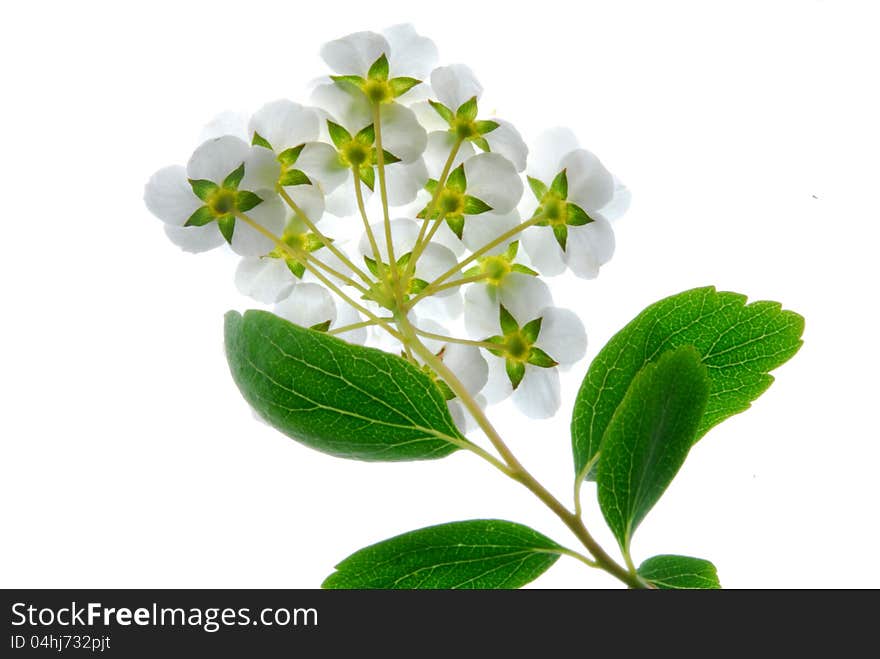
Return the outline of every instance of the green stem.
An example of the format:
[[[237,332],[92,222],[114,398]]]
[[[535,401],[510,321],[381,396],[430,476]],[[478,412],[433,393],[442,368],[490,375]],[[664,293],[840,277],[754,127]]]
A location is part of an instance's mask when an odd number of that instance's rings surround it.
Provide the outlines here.
[[[335,335],[358,329],[375,325],[375,321],[371,320],[366,320],[332,329],[327,331],[327,334],[331,335]],[[380,318],[384,321],[393,321],[393,318]]]
[[[480,341],[465,339],[438,334],[422,330],[414,326],[413,329],[417,335],[443,342],[471,345],[486,349],[498,350],[504,347],[497,344],[484,341]]]
[[[381,253],[370,225],[365,206],[361,186],[361,182],[357,167],[355,165],[352,169],[356,198],[358,207],[371,248],[373,257],[377,264],[377,268],[383,268],[383,263]]]
[[[379,102],[373,102],[373,113],[377,166],[383,214],[387,251],[394,289],[398,289],[399,275],[392,240],[389,210],[387,196],[386,176],[381,126],[381,107]]]

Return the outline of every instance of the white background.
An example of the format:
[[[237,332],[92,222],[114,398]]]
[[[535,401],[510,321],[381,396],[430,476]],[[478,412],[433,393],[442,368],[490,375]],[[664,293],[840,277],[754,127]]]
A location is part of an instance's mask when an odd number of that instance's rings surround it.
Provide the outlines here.
[[[563,526],[527,492],[465,453],[427,464],[366,464],[335,459],[305,448],[253,420],[229,376],[221,348],[223,312],[253,306],[232,285],[235,260],[227,254],[185,255],[170,244],[141,201],[144,182],[161,165],[185,162],[204,123],[223,109],[251,110],[282,96],[305,100],[306,82],[326,71],[316,54],[323,40],[408,20],[439,44],[442,62],[467,61],[487,88],[484,106],[517,123],[527,139],[553,124],[569,125],[633,191],[632,211],[617,224],[617,254],[596,281],[552,280],[556,300],[582,311],[590,338],[589,357],[642,307],[668,294],[707,283],[782,303],[807,317],[804,347],[749,412],[724,422],[696,446],[682,472],[638,532],[633,548],[636,561],[657,553],[683,553],[712,559],[727,587],[878,587],[878,443],[877,273],[880,167],[877,17],[870,2],[560,2],[378,3],[214,2],[15,3],[4,14],[2,124],[2,414],[0,585],[10,587],[317,587],[338,560],[366,544],[428,524],[479,517],[511,518],[573,545]],[[530,423],[501,406],[490,413],[523,461],[562,498],[570,500],[569,410],[586,361],[565,379],[563,409],[552,423]],[[564,557],[535,587],[615,587],[614,579]],[[589,525],[608,548],[615,546],[600,517],[591,484],[584,491]]]

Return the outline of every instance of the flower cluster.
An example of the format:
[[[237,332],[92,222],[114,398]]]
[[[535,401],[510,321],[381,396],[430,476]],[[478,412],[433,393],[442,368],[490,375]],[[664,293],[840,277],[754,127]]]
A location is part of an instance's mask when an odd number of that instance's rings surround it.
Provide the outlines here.
[[[242,257],[234,279],[239,289],[294,323],[356,343],[370,344],[402,355],[434,377],[462,428],[468,423],[459,399],[466,393],[483,406],[510,397],[525,414],[537,418],[551,416],[560,405],[558,370],[584,357],[587,336],[576,313],[556,307],[545,279],[569,270],[578,277],[594,278],[615,249],[610,221],[627,209],[628,193],[594,155],[580,146],[571,131],[556,128],[538,137],[531,152],[511,122],[481,113],[482,86],[466,65],[439,66],[436,45],[405,24],[378,33],[359,32],[325,44],[320,54],[332,72],[313,88],[309,106],[282,99],[266,104],[247,119],[227,117],[211,123],[208,139],[193,152],[186,166],[170,166],[157,171],[146,185],[145,204],[164,223],[168,237],[186,251],[199,252],[226,245]],[[454,375],[454,384],[432,367],[434,356]]]

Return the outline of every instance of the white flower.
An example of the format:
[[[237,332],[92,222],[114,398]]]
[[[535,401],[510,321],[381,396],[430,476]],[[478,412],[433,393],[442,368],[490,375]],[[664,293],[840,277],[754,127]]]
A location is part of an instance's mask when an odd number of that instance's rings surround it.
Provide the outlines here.
[[[461,63],[435,69],[431,76],[431,87],[439,100],[439,104],[433,106],[437,114],[443,119],[447,133],[446,141],[451,144],[458,138],[472,142],[481,148],[504,156],[514,164],[517,171],[523,171],[526,166],[528,149],[520,134],[511,123],[494,117],[487,120],[479,120],[477,103],[482,95],[483,88],[469,67]]]
[[[235,285],[241,293],[258,301],[265,304],[275,304],[288,296],[296,284],[296,279],[285,259],[269,257],[246,257],[240,261],[235,274]]]
[[[242,185],[246,161],[251,157],[254,148],[235,136],[226,136],[206,141],[195,150],[186,167],[168,167],[158,171],[146,184],[144,199],[149,210],[169,226],[168,236],[187,251],[200,251],[221,245],[225,238],[235,252],[244,256],[254,256],[269,253],[274,243],[241,219],[236,219],[236,214],[246,212],[251,219],[272,233],[279,234],[284,225],[284,210],[273,191],[260,189],[252,190]]]
[[[552,305],[553,301],[551,291],[545,282],[537,276],[521,272],[507,271],[496,280],[486,283],[480,282],[468,286],[464,296],[464,310],[465,326],[468,333],[473,339],[482,339],[497,334],[499,319],[500,307],[505,307],[516,319],[525,318],[530,321],[538,311]],[[501,262],[502,256],[492,258]]]
[[[384,53],[389,60],[389,77],[404,76],[424,80],[437,61],[438,53],[433,41],[416,33],[412,25],[401,24],[385,29],[381,35],[373,32],[357,32],[329,42],[321,48],[320,55],[332,70],[341,75],[355,75],[366,78],[370,68]]]
[[[620,214],[626,210],[629,198],[628,192],[614,178],[594,154],[579,147],[573,134],[566,129],[554,129],[545,133],[538,139],[529,164],[528,175],[533,194],[526,197],[521,208],[525,217],[542,216],[542,223],[524,232],[521,240],[533,264],[543,274],[552,276],[561,273],[567,266],[576,275],[583,278],[597,277],[601,265],[610,260],[614,250],[614,233],[604,211]]]
[[[303,283],[295,286],[288,296],[275,305],[274,312],[278,315],[298,325],[308,328],[328,329],[337,318],[337,308],[332,296],[322,285],[311,283]]]

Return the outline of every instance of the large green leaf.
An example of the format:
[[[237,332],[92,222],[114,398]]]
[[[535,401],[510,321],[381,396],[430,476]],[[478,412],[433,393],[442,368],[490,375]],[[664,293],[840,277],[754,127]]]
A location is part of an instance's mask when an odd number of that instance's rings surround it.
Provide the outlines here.
[[[321,587],[331,589],[493,589],[518,588],[532,581],[545,571],[558,559],[560,548],[556,543],[526,526],[503,520],[473,520],[449,523],[425,528],[400,535],[357,551],[336,566],[336,571],[325,580]]]
[[[606,428],[636,374],[647,364],[664,352],[685,345],[695,345],[709,370],[710,394],[705,413],[696,435],[697,440],[714,426],[730,416],[748,409],[751,403],[770,386],[774,378],[767,373],[791,358],[802,344],[803,318],[796,313],[781,309],[779,302],[759,301],[746,305],[746,297],[736,293],[716,291],[714,287],[704,287],[684,292],[664,299],[648,307],[610,340],[593,361],[577,395],[571,426],[575,468],[579,478],[585,477],[594,466]]]
[[[704,411],[709,392],[708,375],[697,351],[692,346],[684,346],[674,351],[665,352],[656,362],[648,364],[637,374],[607,428],[597,469],[598,500],[603,514],[623,549],[628,552],[631,535],[668,486],[682,465],[693,443],[694,437]]]
[[[715,566],[707,560],[685,556],[673,555],[659,555],[648,559],[641,564],[637,571],[641,577],[659,589],[717,589],[721,588]]]
[[[439,389],[428,376],[401,358],[375,349],[355,346],[323,333],[297,326],[268,312],[252,310],[242,314],[227,312],[225,326],[226,353],[233,377],[245,399],[268,423],[287,435],[315,449],[341,457],[375,461],[394,461],[439,458],[452,453],[458,447],[451,440],[461,439]]]

